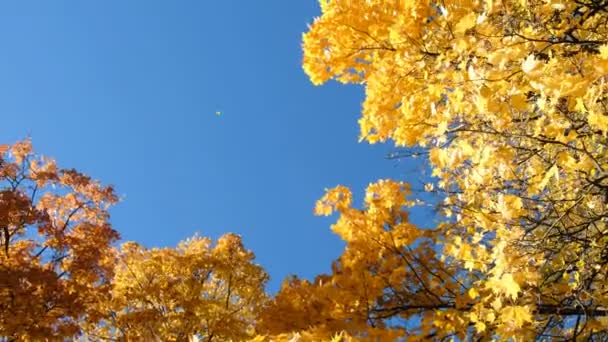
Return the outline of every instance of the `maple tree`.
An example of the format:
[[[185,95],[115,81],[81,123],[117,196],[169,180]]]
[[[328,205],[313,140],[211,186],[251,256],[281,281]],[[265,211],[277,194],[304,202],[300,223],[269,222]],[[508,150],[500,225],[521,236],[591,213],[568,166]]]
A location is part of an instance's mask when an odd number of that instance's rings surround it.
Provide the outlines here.
[[[31,142],[26,140],[10,146],[2,146],[0,158],[0,334],[6,341],[53,339],[72,336],[78,333],[80,321],[84,319],[95,321],[98,316],[95,302],[107,292],[112,271],[111,244],[120,237],[108,222],[107,208],[118,200],[113,190],[72,169],[60,169],[52,159],[33,155]]]
[[[360,124],[361,139],[373,143],[390,140],[413,155],[426,155],[435,178],[426,189],[443,195],[439,208],[444,218],[436,227],[422,228],[408,224],[407,212],[417,202],[408,199],[408,185],[394,181],[383,181],[370,185],[363,210],[352,208],[350,191],[342,186],[329,191],[316,207],[318,215],[336,211],[341,215],[332,229],[348,243],[342,256],[334,263],[333,272],[309,282],[296,279],[288,280],[262,317],[262,326],[269,335],[301,330],[329,338],[342,330],[359,339],[383,338],[488,340],[495,339],[531,340],[535,339],[604,340],[608,337],[608,120],[606,86],[608,61],[608,2],[601,0],[491,0],[475,1],[321,0],[321,14],[304,36],[304,69],[316,85],[331,80],[364,85],[366,93]]]
[[[210,239],[196,236],[180,243],[177,248],[161,248],[147,249],[133,242],[124,243],[118,256],[110,295],[102,302],[100,311],[105,313],[102,322],[93,322],[85,328],[88,340],[142,340],[183,341],[196,337],[204,341],[230,341],[245,340],[253,336],[257,312],[266,299],[264,287],[269,277],[260,266],[253,263],[254,253],[245,249],[239,236],[234,234],[226,234],[218,239],[214,245]]]

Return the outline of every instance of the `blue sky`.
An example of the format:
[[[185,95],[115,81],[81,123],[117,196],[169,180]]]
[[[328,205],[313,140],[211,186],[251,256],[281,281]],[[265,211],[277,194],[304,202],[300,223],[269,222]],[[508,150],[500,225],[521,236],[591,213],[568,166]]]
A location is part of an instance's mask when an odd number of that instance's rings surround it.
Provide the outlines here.
[[[76,168],[107,184],[113,184],[124,200],[111,210],[112,222],[126,240],[135,240],[147,246],[171,246],[195,233],[216,238],[225,232],[238,232],[272,277],[269,290],[276,290],[284,277],[292,273],[308,278],[330,269],[330,262],[341,253],[342,243],[328,228],[335,218],[314,217],[312,211],[315,201],[323,195],[324,189],[340,184],[351,186],[360,199],[367,183],[386,177],[405,179],[404,174],[420,167],[385,160],[392,146],[358,143],[358,121],[363,94],[361,87],[332,84],[314,88],[301,69],[301,35],[319,12],[316,0],[223,1],[105,1],[18,1],[0,3],[0,106],[2,143],[10,143],[30,135],[38,152],[56,158],[61,166]]]

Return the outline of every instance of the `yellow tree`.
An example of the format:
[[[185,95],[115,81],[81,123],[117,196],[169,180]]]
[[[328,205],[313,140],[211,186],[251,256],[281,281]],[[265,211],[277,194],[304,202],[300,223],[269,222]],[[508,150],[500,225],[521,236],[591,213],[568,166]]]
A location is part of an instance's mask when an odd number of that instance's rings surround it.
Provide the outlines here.
[[[363,213],[351,210],[342,199],[350,197],[344,189],[332,190],[322,202],[332,204],[342,214],[334,228],[347,242],[347,248],[330,278],[335,282],[312,285],[315,292],[338,291],[320,310],[350,326],[359,319],[357,327],[335,326],[334,331],[345,328],[367,337],[360,314],[372,329],[399,330],[413,339],[471,338],[485,340],[496,338],[523,340],[556,338],[599,340],[608,338],[608,227],[608,120],[606,88],[608,64],[608,2],[601,0],[558,1],[554,0],[442,0],[321,0],[321,13],[304,36],[304,69],[316,85],[331,80],[365,85],[366,96],[360,121],[361,139],[372,143],[391,140],[397,145],[426,153],[435,177],[434,188],[445,196],[440,208],[446,219],[433,229],[407,228],[414,232],[398,250],[391,247],[384,232],[400,235],[400,224],[393,220],[407,211],[392,200],[385,204],[385,216],[379,219],[369,202]],[[288,283],[273,303],[275,309],[295,306],[295,298],[281,295],[304,290]],[[384,263],[395,264],[406,279],[397,289],[391,279],[382,280]],[[367,271],[374,279],[370,298],[369,288],[359,289],[354,277]],[[370,236],[361,243],[353,244],[359,229]],[[295,328],[330,324],[311,321],[298,323]],[[373,242],[379,246],[375,255],[368,251]],[[380,201],[385,195],[372,190],[373,197]],[[356,285],[340,286],[342,277]],[[370,300],[360,308],[362,300],[354,297],[362,296]],[[371,258],[358,266],[357,258]],[[320,214],[329,211],[321,204]],[[381,221],[385,231],[377,230]]]
[[[415,331],[423,340],[433,336],[435,328],[425,322],[424,326],[416,326],[414,322],[421,312],[465,307],[474,304],[464,279],[460,279],[453,266],[444,263],[436,248],[440,234],[439,230],[421,229],[408,222],[408,210],[415,202],[406,198],[410,194],[409,185],[389,180],[383,180],[372,184],[368,187],[364,203],[365,208],[361,210],[352,207],[352,194],[346,187],[338,187],[331,190],[319,201],[315,210],[317,214],[327,215],[337,210],[340,215],[337,223],[331,229],[346,242],[346,248],[341,257],[332,264],[332,274],[318,276],[313,282],[292,278],[285,281],[281,290],[266,307],[260,316],[259,333],[275,338],[289,332],[302,332],[303,337],[310,335],[318,340],[348,338],[374,341],[381,340],[392,341],[409,334],[413,340]]]
[[[177,248],[146,249],[133,242],[123,244],[117,260],[111,294],[102,306],[106,317],[101,323],[93,322],[87,328],[88,338],[92,340],[165,340],[183,341],[196,337],[205,341],[232,341],[245,340],[254,334],[256,314],[266,297],[264,289],[268,276],[260,266],[253,263],[254,254],[244,248],[240,236],[233,234],[225,234],[214,245],[210,239],[196,236],[179,244]]]
[[[74,170],[59,169],[53,160],[33,155],[31,142],[23,141],[10,146],[2,146],[0,157],[0,335],[7,341],[69,338],[79,333],[79,322],[84,319],[95,321],[99,316],[95,304],[107,291],[112,269],[112,255],[111,243],[118,239],[118,234],[109,226],[107,207],[118,200],[112,188],[102,186],[88,177]]]

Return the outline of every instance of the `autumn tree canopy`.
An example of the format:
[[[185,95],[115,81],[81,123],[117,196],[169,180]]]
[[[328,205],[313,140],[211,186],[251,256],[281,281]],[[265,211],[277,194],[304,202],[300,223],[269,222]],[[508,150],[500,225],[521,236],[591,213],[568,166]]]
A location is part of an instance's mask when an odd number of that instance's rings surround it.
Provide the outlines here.
[[[218,239],[214,245],[210,239],[196,236],[181,243],[175,248],[146,249],[133,242],[123,244],[118,257],[110,296],[101,305],[105,320],[88,325],[86,331],[88,339],[94,341],[120,340],[165,341],[186,341],[195,336],[204,341],[242,341],[254,336],[255,316],[266,298],[264,287],[268,277],[261,267],[253,263],[254,253],[245,249],[239,236],[232,234],[227,234]]]
[[[361,208],[354,205],[352,190],[340,185],[326,192],[314,208],[317,215],[338,215],[332,230],[347,243],[342,255],[332,264],[332,272],[306,281],[295,276],[286,279],[280,291],[271,297],[263,293],[267,275],[236,235],[227,234],[216,242],[196,236],[174,248],[145,248],[130,241],[117,250],[111,246],[119,237],[108,223],[107,206],[117,201],[113,191],[76,171],[58,169],[52,160],[32,156],[29,141],[3,149],[0,164],[0,334],[10,340],[81,336],[103,340],[183,340],[196,337],[208,341],[275,341],[514,340],[573,340],[604,341],[608,339],[608,44],[608,0],[321,0],[321,13],[304,36],[304,69],[315,85],[332,80],[364,86],[366,93],[360,120],[361,140],[370,143],[391,142],[411,156],[424,156],[432,175],[425,190],[438,195],[438,222],[422,228],[409,222],[410,212],[424,199],[407,184],[413,179],[381,180],[368,185]]]
[[[9,340],[36,340],[69,337],[78,333],[80,320],[96,321],[99,316],[96,303],[108,290],[113,268],[111,244],[119,238],[118,233],[109,226],[107,208],[118,200],[113,190],[72,169],[61,169],[50,159],[33,155],[30,141],[23,141],[8,147],[3,145],[0,158],[0,335]]]
[[[435,227],[415,227],[408,223],[408,185],[394,181],[381,181],[368,188],[364,209],[352,208],[350,191],[342,186],[329,191],[316,207],[319,214],[340,213],[333,230],[348,243],[343,255],[335,262],[332,274],[321,276],[312,283],[291,279],[274,299],[267,315],[286,319],[265,324],[270,335],[299,329],[329,337],[342,330],[359,339],[407,337],[412,340],[441,340],[452,337],[464,340],[518,339],[525,340],[556,338],[598,340],[608,339],[608,231],[606,225],[608,218],[608,119],[606,89],[608,65],[608,2],[596,0],[558,1],[428,1],[322,0],[321,13],[304,36],[304,68],[314,83],[320,84],[332,79],[345,83],[362,84],[367,91],[360,123],[361,139],[372,143],[390,141],[417,155],[427,155],[435,181],[426,188],[444,195],[439,207],[444,220]]]

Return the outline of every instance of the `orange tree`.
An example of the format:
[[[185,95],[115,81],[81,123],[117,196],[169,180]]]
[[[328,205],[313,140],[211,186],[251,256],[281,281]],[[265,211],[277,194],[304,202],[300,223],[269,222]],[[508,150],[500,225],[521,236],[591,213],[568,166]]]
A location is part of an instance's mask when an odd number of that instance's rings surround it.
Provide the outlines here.
[[[523,340],[555,338],[601,340],[608,338],[608,152],[607,72],[608,64],[608,2],[602,0],[465,0],[321,0],[321,14],[304,36],[304,69],[316,85],[331,80],[364,85],[366,92],[360,123],[361,139],[373,143],[389,140],[406,149],[423,150],[435,178],[427,188],[443,195],[439,208],[444,222],[429,228],[416,228],[407,222],[408,207],[416,204],[407,198],[407,184],[385,180],[369,187],[364,209],[352,209],[350,191],[342,187],[329,191],[316,207],[319,215],[339,211],[340,217],[332,229],[348,242],[343,255],[334,264],[333,272],[312,282],[289,280],[269,307],[263,324],[270,335],[302,330],[328,337],[342,330],[360,339],[407,337],[411,339],[506,339]],[[272,321],[271,316],[290,319]]]
[[[53,160],[33,155],[30,141],[23,141],[10,146],[2,146],[0,158],[0,336],[7,340],[34,340],[70,337],[79,332],[79,323],[84,319],[94,321],[100,316],[96,309],[96,302],[107,293],[112,271],[112,255],[111,244],[120,236],[109,226],[107,208],[118,200],[113,190],[72,169],[59,169]]]

